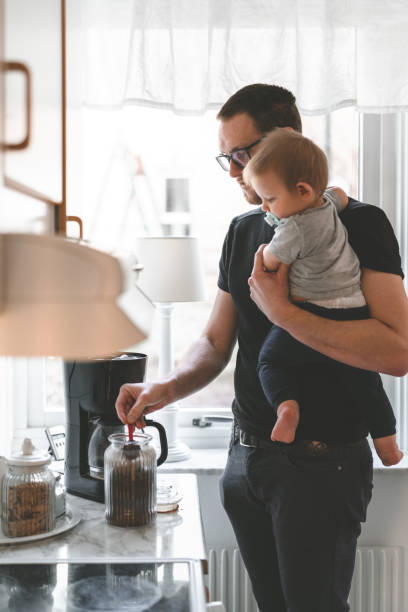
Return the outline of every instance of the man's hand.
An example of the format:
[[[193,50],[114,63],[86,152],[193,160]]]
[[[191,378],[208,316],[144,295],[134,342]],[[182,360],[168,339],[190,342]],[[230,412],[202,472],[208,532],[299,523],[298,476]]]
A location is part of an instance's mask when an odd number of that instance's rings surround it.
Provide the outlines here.
[[[167,375],[164,381],[148,383],[128,383],[121,386],[116,402],[116,409],[119,419],[125,424],[134,424],[139,428],[145,427],[144,416],[185,397],[201,389],[216,377],[224,369],[230,358],[236,340],[237,322],[237,313],[234,303],[230,294],[219,289],[217,293],[214,305],[208,322],[200,338],[194,343],[183,357],[175,370]]]
[[[258,307],[272,323],[280,324],[280,321],[287,319],[293,306],[289,299],[288,280],[288,275],[289,265],[281,263],[277,272],[268,272],[263,265],[263,251],[267,244],[261,244],[255,255],[253,269],[250,277],[248,281],[251,297]]]
[[[327,191],[334,191],[337,195],[340,201],[342,209],[344,210],[344,209],[348,204],[348,197],[345,191],[338,187],[334,186],[329,186],[328,188],[327,186]]]
[[[115,405],[119,419],[125,424],[135,424],[139,429],[145,427],[144,416],[162,408],[171,401],[170,391],[168,383],[165,382],[161,383],[129,383],[122,385]]]

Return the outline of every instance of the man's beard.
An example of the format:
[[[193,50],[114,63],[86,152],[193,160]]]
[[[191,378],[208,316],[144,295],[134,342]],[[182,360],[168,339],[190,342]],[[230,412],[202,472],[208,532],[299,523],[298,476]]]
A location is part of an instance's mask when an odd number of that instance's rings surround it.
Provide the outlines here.
[[[237,179],[237,181],[241,188],[243,194],[248,203],[255,205],[258,205],[262,203],[262,201],[258,194],[249,186],[241,179]]]

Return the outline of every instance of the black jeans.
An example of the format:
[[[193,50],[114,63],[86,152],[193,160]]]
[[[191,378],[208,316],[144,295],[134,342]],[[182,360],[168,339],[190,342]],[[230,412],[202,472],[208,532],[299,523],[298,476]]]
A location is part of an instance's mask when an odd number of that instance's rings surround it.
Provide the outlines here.
[[[372,488],[372,457],[367,440],[351,444],[339,445],[330,449],[328,458],[291,456],[290,448],[272,444],[270,449],[243,447],[238,441],[232,445],[224,474],[221,481],[221,498],[234,530],[260,612],[343,612],[350,610],[347,601],[354,569],[356,544],[371,496]]]

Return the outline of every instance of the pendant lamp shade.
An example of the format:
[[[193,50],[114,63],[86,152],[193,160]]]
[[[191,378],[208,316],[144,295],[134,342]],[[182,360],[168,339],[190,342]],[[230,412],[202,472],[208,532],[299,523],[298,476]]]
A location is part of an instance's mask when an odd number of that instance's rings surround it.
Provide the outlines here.
[[[132,288],[134,321],[117,304],[126,288],[126,277],[118,259],[98,250],[69,241],[61,237],[30,234],[0,234],[0,354],[15,356],[58,356],[71,359],[105,356],[134,345],[147,337],[154,308],[149,301],[136,287]]]

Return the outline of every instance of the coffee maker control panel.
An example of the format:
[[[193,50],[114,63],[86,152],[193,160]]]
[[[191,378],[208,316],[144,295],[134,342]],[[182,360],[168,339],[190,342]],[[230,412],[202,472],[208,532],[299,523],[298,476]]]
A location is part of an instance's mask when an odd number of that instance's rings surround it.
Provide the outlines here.
[[[44,429],[50,446],[50,451],[55,459],[56,461],[64,460],[65,456],[65,428],[63,425],[59,425],[50,428]]]

